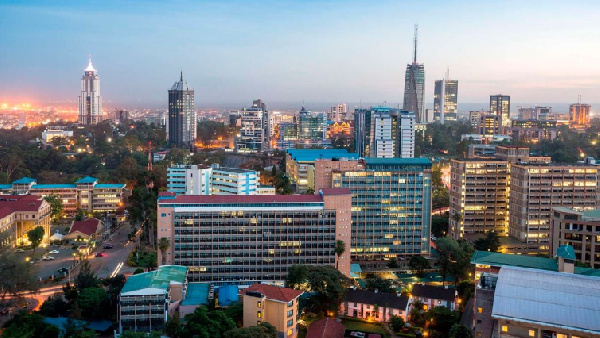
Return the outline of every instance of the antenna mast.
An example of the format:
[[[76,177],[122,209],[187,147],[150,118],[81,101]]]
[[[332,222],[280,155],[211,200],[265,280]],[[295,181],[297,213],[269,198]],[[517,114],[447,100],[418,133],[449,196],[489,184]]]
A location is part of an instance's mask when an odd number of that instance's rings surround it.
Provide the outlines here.
[[[417,51],[418,33],[418,24],[415,24],[414,27],[414,46],[413,59],[413,63],[416,63],[417,61]]]

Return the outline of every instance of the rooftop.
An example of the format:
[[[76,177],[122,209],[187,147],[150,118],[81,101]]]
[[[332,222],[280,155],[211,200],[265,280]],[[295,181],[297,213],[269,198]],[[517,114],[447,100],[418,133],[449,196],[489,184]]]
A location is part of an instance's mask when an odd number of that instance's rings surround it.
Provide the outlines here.
[[[358,153],[350,153],[345,149],[289,149],[285,151],[295,160],[299,162],[313,162],[318,159],[346,158],[353,159],[358,159],[359,157]]]
[[[492,312],[492,318],[500,318],[517,322],[572,330],[598,335],[600,332],[600,278],[566,273],[511,267],[506,267],[499,270]]]
[[[28,177],[24,177],[20,179],[12,182],[12,184],[30,184],[36,182],[37,180],[33,178]]]
[[[78,231],[81,233],[89,236],[96,233],[101,222],[99,219],[94,218],[90,218],[82,221],[73,221],[71,228],[69,233],[75,233],[73,232]]]
[[[559,247],[558,246],[556,256],[559,257],[570,260],[576,260],[575,252],[573,247],[569,245],[563,245]]]
[[[98,179],[90,176],[87,176],[77,181],[76,184],[92,184],[98,181]]]
[[[456,290],[455,289],[439,287],[423,284],[414,284],[412,288],[412,295],[420,297],[445,300],[451,302],[455,301],[455,294]]]
[[[258,203],[312,203],[323,202],[322,196],[316,195],[178,195],[173,198],[162,198],[157,202],[160,204],[170,204],[174,203],[183,204],[212,204],[216,203],[223,204]]]
[[[44,202],[42,198],[43,197],[31,195],[0,195],[0,218],[6,217],[14,212],[38,211]]]
[[[581,220],[586,221],[600,221],[600,208],[598,209],[583,211],[578,211],[570,208],[564,207],[554,207],[553,210],[558,212],[574,214],[579,215],[581,216]]]
[[[345,298],[347,302],[351,302],[367,304],[376,304],[380,306],[391,307],[398,309],[406,309],[408,304],[409,298],[403,295],[398,294],[398,295],[390,293],[369,291],[370,290],[347,290]]]
[[[32,186],[32,189],[74,189],[76,188],[76,184],[36,184]]]
[[[120,189],[125,188],[126,185],[124,184],[97,184],[93,187],[96,189],[116,189]]]
[[[259,292],[264,295],[267,299],[280,301],[287,303],[300,296],[304,292],[289,288],[278,287],[273,285],[263,284],[254,284],[244,290],[245,292],[252,291]]]
[[[324,195],[329,195],[327,196],[336,195],[349,195],[351,194],[351,190],[348,188],[323,188],[319,191]]]
[[[433,163],[429,159],[425,158],[365,158],[365,162],[369,165],[430,165]]]
[[[343,338],[345,333],[345,325],[333,318],[325,317],[321,319],[312,323],[309,327],[305,338]]]
[[[174,283],[181,284],[185,283],[187,272],[187,267],[176,265],[164,265],[153,271],[130,276],[127,280],[121,292],[121,296],[128,293],[133,295],[136,291],[140,291],[144,289],[160,289],[166,292],[170,284]]]
[[[183,306],[188,305],[204,305],[208,304],[209,284],[207,283],[189,283],[187,287],[186,295],[185,300],[181,301]]]

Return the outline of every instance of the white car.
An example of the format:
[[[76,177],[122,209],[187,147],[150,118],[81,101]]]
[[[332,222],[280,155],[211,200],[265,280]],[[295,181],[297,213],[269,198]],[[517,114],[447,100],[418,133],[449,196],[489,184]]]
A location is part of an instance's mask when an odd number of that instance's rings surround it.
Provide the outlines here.
[[[45,256],[41,258],[45,261],[51,260],[54,260],[54,257],[52,256]]]
[[[48,253],[50,254],[59,254],[59,251],[57,250],[53,250]]]

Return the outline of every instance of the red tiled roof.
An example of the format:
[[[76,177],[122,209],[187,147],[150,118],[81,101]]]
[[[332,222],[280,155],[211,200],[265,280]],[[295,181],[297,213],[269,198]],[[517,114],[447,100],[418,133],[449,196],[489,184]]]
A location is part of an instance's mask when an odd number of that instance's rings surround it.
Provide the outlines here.
[[[0,219],[9,215],[14,212],[23,211],[38,211],[43,203],[43,199],[41,196],[27,195],[0,195]]]
[[[89,236],[96,233],[99,225],[101,221],[95,218],[91,218],[83,221],[73,221],[71,228],[69,233],[74,233],[72,232],[78,231],[81,233]]]
[[[159,204],[184,203],[195,203],[199,204],[218,203],[268,203],[300,203],[323,202],[322,196],[316,195],[179,195],[172,199],[163,199],[158,201]]]
[[[351,194],[351,190],[348,188],[323,188],[319,190],[324,194],[322,195],[344,195],[348,194],[349,195]]]
[[[312,323],[309,327],[307,333],[306,338],[343,338],[345,331],[345,326],[340,322],[338,322],[333,318],[326,317]]]
[[[261,293],[268,299],[276,300],[284,302],[289,302],[294,299],[301,295],[304,292],[289,288],[284,288],[271,285],[263,284],[253,284],[244,291],[257,291]]]

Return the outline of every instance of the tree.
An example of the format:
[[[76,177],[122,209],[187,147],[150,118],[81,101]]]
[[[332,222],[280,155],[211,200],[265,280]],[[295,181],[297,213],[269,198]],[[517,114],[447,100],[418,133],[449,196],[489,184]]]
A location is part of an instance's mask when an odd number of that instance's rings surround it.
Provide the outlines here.
[[[432,235],[435,237],[444,237],[447,235],[449,226],[449,219],[448,217],[438,216],[432,216]]]
[[[233,319],[240,328],[243,324],[243,305],[241,302],[237,302],[233,304],[231,304],[224,310],[227,316]]]
[[[299,290],[306,291],[309,286],[308,284],[309,280],[309,265],[298,265],[296,264],[291,266],[288,270],[288,274],[285,283],[285,287],[294,289]]]
[[[102,317],[102,315],[106,314],[105,310],[101,305],[107,302],[108,299],[106,291],[102,288],[96,287],[89,287],[81,290],[77,299],[77,302],[82,312],[82,316],[85,318],[94,319],[98,319]]]
[[[455,323],[450,330],[449,335],[450,338],[473,338],[473,335],[469,328],[467,327],[463,324],[459,323]]]
[[[161,333],[157,331],[145,332],[138,332],[132,331],[126,330],[128,331],[123,331],[123,332],[120,336],[120,338],[159,338],[161,337]],[[172,338],[174,337],[168,336]]]
[[[399,267],[399,265],[396,257],[391,257],[387,265],[389,267],[387,268],[394,269]]]
[[[51,212],[51,216],[54,222],[58,221],[62,216],[63,212],[63,204],[61,199],[56,195],[51,195],[43,197],[45,198],[43,199],[50,204]]]
[[[425,275],[424,272],[425,269],[429,269],[430,267],[429,261],[425,258],[421,256],[413,256],[409,261],[408,265],[409,267],[417,276],[422,277]]]
[[[405,327],[406,324],[403,318],[399,316],[393,316],[391,319],[391,326],[394,332],[400,332],[401,329]]]
[[[166,324],[165,323],[165,328],[164,330],[166,335],[171,338],[177,338],[181,335],[183,327],[180,318],[179,312],[175,310],[175,313],[171,316],[169,318]]]
[[[444,282],[448,275],[452,276],[455,280],[455,284],[459,282],[461,278],[465,278],[471,266],[470,264],[470,260],[473,253],[473,246],[464,240],[459,242],[453,240],[449,238],[440,238],[436,241],[436,245],[438,256],[438,264],[441,276],[442,276]]]
[[[257,326],[254,326],[234,329],[226,332],[225,333],[224,337],[227,338],[278,338],[277,330],[274,326],[267,322],[263,322]]]
[[[161,252],[162,260],[162,265],[165,265],[166,263],[166,253],[170,246],[170,242],[169,238],[165,237],[161,237],[163,238],[160,238],[158,243],[158,247]]]
[[[409,322],[414,326],[419,327],[423,327],[425,324],[425,319],[426,321],[424,310],[424,304],[417,300],[412,303],[411,309],[409,313]]]
[[[458,322],[459,315],[457,311],[452,311],[448,308],[444,306],[436,306],[429,310],[426,314],[426,319],[429,324],[429,329],[440,333],[442,337],[449,337],[449,332],[453,325]]]
[[[191,337],[195,336],[202,337],[221,337],[226,332],[236,328],[236,324],[231,318],[227,317],[223,311],[217,310],[209,311],[207,307],[201,306],[196,308],[193,313],[186,315],[186,323],[184,327],[183,334],[186,337]]]
[[[4,325],[5,329],[2,333],[2,338],[32,338],[43,337],[45,336],[44,332],[46,328],[47,324],[45,324],[41,315],[35,313],[31,314],[25,312],[21,312],[16,315]],[[58,335],[49,337],[58,337]]]
[[[345,294],[345,289],[348,282],[348,278],[339,272],[336,268],[329,266],[297,265],[293,265],[288,271],[288,275],[286,279],[286,287],[290,287],[299,290],[316,292],[311,296],[310,301],[316,310],[320,311],[333,310],[337,310]]]
[[[66,316],[68,311],[69,307],[68,303],[64,301],[62,295],[58,294],[54,294],[56,295],[50,297],[41,305],[40,310],[40,314],[47,317],[55,317]]]
[[[34,255],[36,249],[42,241],[45,233],[44,229],[42,226],[38,226],[29,230],[27,233],[28,240],[31,242],[31,246],[33,247],[33,253]]]
[[[3,303],[8,295],[14,298],[20,298],[23,293],[29,291],[36,291],[39,286],[38,278],[36,277],[37,273],[35,267],[13,253],[2,250],[5,252],[0,252],[0,299]]]
[[[80,270],[78,274],[75,279],[75,286],[80,292],[84,289],[89,288],[94,288],[98,286],[99,282],[95,274],[90,267],[89,261],[85,260],[81,263]]]
[[[334,251],[337,256],[336,265],[336,269],[338,268],[340,256],[346,251],[346,244],[345,242],[341,240],[337,240],[335,243],[335,246]]]
[[[376,277],[371,279],[367,280],[366,287],[367,290],[375,291],[376,290],[380,292],[390,293],[394,293],[395,291],[391,280],[387,279],[383,279],[377,276]]]
[[[485,237],[477,239],[474,243],[475,250],[481,251],[485,251],[498,252],[500,244],[500,240],[498,234],[494,231],[489,231]]]

